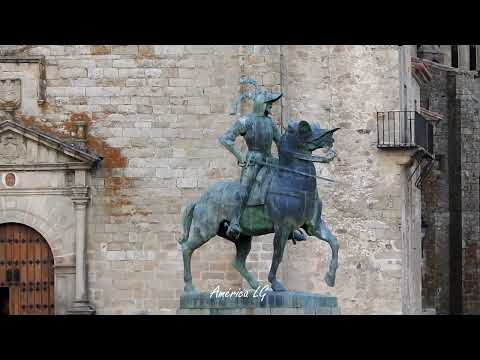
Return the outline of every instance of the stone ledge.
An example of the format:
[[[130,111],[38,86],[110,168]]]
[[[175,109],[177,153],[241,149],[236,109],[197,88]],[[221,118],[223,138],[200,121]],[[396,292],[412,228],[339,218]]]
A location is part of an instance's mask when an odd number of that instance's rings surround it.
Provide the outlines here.
[[[265,295],[262,302],[262,297],[250,290],[248,296],[240,297],[220,297],[212,296],[208,293],[188,294],[182,294],[180,298],[180,306],[176,313],[179,315],[319,315],[340,314],[337,298],[332,296],[298,292],[276,292],[268,291]]]

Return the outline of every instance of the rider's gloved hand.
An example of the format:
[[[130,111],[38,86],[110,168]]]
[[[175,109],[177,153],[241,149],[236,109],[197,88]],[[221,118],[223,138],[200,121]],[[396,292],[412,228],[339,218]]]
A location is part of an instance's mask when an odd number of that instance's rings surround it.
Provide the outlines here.
[[[333,147],[329,148],[329,149],[326,155],[326,156],[329,161],[333,160],[336,156],[337,154]]]
[[[238,160],[238,165],[241,167],[245,167],[247,163],[246,155],[243,152],[241,155],[240,153],[240,158]]]

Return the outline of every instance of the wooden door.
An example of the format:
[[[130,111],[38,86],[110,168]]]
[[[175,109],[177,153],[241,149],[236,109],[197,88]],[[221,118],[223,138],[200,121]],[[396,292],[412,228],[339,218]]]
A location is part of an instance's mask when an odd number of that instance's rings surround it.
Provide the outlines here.
[[[0,288],[8,288],[8,314],[15,315],[45,315],[54,314],[54,285],[53,256],[49,246],[45,240],[38,232],[27,226],[15,223],[0,224]]]

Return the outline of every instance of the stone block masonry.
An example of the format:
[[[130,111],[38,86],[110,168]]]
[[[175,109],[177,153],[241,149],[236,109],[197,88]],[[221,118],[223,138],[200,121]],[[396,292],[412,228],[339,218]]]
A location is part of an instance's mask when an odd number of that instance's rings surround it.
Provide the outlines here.
[[[432,76],[432,84],[423,93],[422,105],[445,116],[436,129],[434,145],[438,160],[437,165],[427,184],[422,211],[424,215],[425,236],[424,247],[424,287],[423,300],[426,307],[434,308],[438,314],[460,313],[473,314],[480,314],[480,274],[478,266],[480,257],[478,251],[480,208],[479,204],[480,164],[478,153],[480,147],[478,101],[473,94],[474,84],[474,73],[425,61]]]
[[[319,165],[319,175],[336,178],[336,184],[318,183],[324,206],[325,218],[340,242],[340,265],[335,289],[327,288],[322,280],[331,254],[328,246],[315,238],[288,248],[280,273],[290,290],[326,293],[336,296],[343,313],[397,313],[401,311],[400,276],[400,176],[394,155],[381,153],[376,148],[375,112],[399,109],[398,78],[398,50],[396,46],[277,46],[248,45],[234,46],[140,45],[118,46],[113,45],[71,46],[52,45],[26,48],[27,55],[44,55],[46,64],[47,100],[40,113],[19,112],[27,123],[59,136],[68,136],[74,118],[80,116],[88,122],[88,147],[104,157],[91,185],[92,203],[88,213],[88,263],[90,296],[99,314],[174,314],[183,288],[183,267],[178,241],[180,233],[180,211],[189,201],[199,197],[209,185],[219,180],[237,179],[240,173],[235,160],[216,140],[235,119],[228,114],[230,104],[240,92],[239,78],[243,75],[251,76],[270,90],[284,92],[284,99],[273,107],[273,118],[284,125],[290,117],[320,122],[323,127],[340,127],[337,137],[338,159],[329,165]],[[231,264],[235,254],[234,245],[220,238],[216,238],[194,253],[192,265],[194,282],[201,291],[209,291],[219,285],[224,289],[246,286]],[[254,239],[248,266],[265,283],[272,253],[271,236]]]

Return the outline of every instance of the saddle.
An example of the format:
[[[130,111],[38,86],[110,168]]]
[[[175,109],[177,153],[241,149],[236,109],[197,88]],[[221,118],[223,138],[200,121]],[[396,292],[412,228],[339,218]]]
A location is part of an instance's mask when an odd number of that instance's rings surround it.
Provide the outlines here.
[[[274,174],[275,168],[265,165],[260,169],[250,192],[249,197],[247,202],[247,206],[257,206],[265,204],[265,200],[268,189],[271,182]],[[278,159],[274,158],[270,158],[267,162],[278,166]]]

